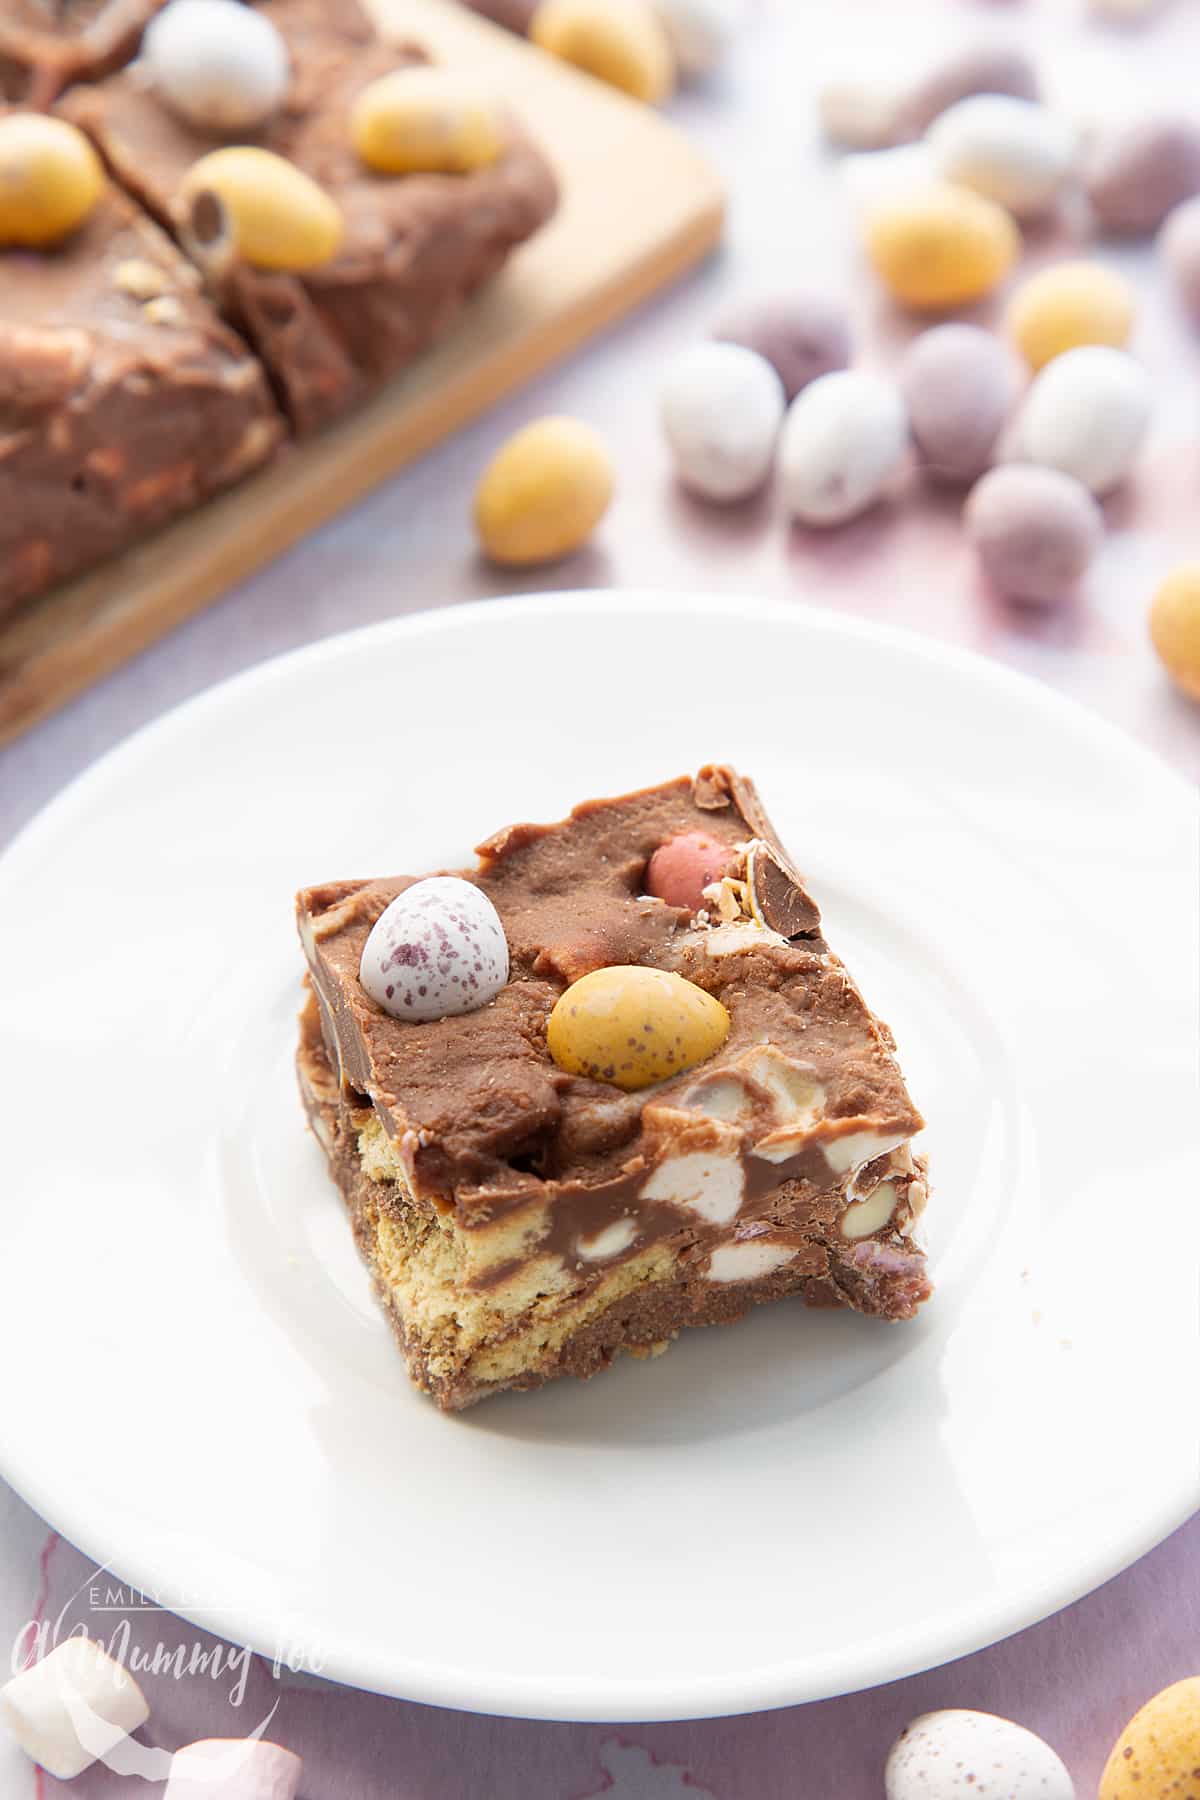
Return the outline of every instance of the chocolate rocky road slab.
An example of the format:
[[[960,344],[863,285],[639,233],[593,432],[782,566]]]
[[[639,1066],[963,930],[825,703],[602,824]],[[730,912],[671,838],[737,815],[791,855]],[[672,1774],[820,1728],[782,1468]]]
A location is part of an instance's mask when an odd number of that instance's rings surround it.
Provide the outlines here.
[[[419,43],[439,60],[468,62],[488,73],[531,127],[554,167],[562,195],[559,210],[475,299],[446,337],[359,409],[248,483],[140,543],[100,569],[34,599],[0,622],[0,743],[20,732],[217,597],[238,581],[690,267],[716,244],[724,215],[721,185],[704,159],[669,123],[446,0],[375,0],[371,10],[385,34]],[[645,166],[655,167],[655,183],[642,180]]]
[[[931,1290],[915,1226],[927,1200],[923,1166],[908,1145],[923,1123],[905,1090],[888,1028],[875,1019],[821,933],[820,915],[746,777],[710,764],[697,774],[614,800],[581,803],[560,826],[511,826],[480,845],[478,867],[462,873],[495,907],[509,944],[510,979],[484,1007],[420,1023],[384,1012],[358,979],[364,946],[375,922],[414,879],[332,883],[300,893],[296,913],[309,971],[299,1064],[302,1095],[415,1381],[453,1411],[503,1389],[598,1372],[622,1349],[653,1355],[687,1326],[730,1321],[761,1301],[797,1295],[813,1306],[846,1306],[893,1321],[912,1317]],[[672,1078],[632,1093],[556,1065],[546,1042],[546,1021],[563,991],[597,969],[632,965],[678,973],[721,1001],[733,1023],[718,1054]],[[692,831],[712,840],[725,869],[699,912],[646,894],[647,865],[657,849]]]

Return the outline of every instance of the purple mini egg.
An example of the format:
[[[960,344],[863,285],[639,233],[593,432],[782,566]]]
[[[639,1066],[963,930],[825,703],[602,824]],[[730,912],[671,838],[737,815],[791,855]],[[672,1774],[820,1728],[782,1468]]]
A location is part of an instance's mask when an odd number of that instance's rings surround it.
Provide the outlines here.
[[[1016,46],[983,42],[966,45],[932,66],[909,90],[900,108],[899,137],[920,137],[932,122],[957,102],[978,94],[1003,94],[1026,100],[1038,100],[1041,91],[1036,70],[1026,53]]]
[[[1159,237],[1158,248],[1170,278],[1185,308],[1196,321],[1200,322],[1200,195],[1176,207],[1168,216]]]
[[[509,950],[502,923],[490,899],[481,889],[460,878],[439,876],[420,881],[393,900],[376,922],[365,943],[360,964],[360,982],[372,999],[391,1016],[410,1021],[429,1021],[471,1012],[493,1000],[509,980]]]
[[[802,291],[747,300],[731,309],[719,322],[713,334],[718,341],[735,344],[755,352],[776,368],[789,402],[810,383],[822,375],[848,367],[852,352],[852,338],[845,306],[831,296],[818,292]]]
[[[1089,149],[1084,172],[1085,188],[1100,230],[1116,235],[1143,235],[1155,232],[1172,209],[1200,191],[1200,126],[1186,118],[1163,117],[1144,120],[1098,135]]]
[[[1005,343],[979,326],[950,322],[919,335],[908,348],[900,367],[900,384],[908,406],[911,432],[923,465],[932,477],[950,482],[972,482],[989,466],[995,446],[1021,392],[1021,373],[1017,359]]]
[[[519,35],[526,35],[540,0],[467,0],[468,5],[474,10],[494,22]]]
[[[1009,464],[992,469],[973,488],[964,507],[964,526],[993,587],[1007,599],[1037,605],[1051,605],[1069,599],[1077,588],[1104,536],[1104,518],[1094,497],[1081,482],[1059,470],[1023,464]]]

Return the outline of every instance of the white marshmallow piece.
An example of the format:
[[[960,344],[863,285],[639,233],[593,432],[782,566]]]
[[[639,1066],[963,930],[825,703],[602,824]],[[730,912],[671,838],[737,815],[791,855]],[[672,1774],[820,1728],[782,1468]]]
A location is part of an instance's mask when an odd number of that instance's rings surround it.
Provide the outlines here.
[[[793,403],[781,433],[779,463],[784,502],[789,512],[808,526],[829,526],[844,523],[863,513],[875,502],[903,463],[909,442],[907,410],[896,386],[879,376],[861,370],[843,370],[823,376],[804,389]]]
[[[739,1154],[690,1152],[666,1158],[654,1171],[640,1191],[641,1199],[671,1204],[694,1212],[711,1223],[728,1223],[737,1215],[744,1196],[744,1174]]]
[[[722,342],[694,345],[674,358],[667,371],[660,394],[662,424],[681,483],[701,497],[722,503],[744,499],[762,486],[770,472],[786,404],[783,386],[777,371],[762,355],[741,346]]]
[[[33,1666],[19,1674],[0,1691],[0,1715],[23,1752],[48,1773],[60,1780],[71,1780],[113,1749],[148,1720],[150,1709],[137,1682],[93,1640],[73,1635]]]
[[[719,1246],[711,1254],[707,1273],[710,1280],[719,1283],[739,1282],[762,1278],[792,1261],[797,1253],[795,1247],[749,1240]]]
[[[711,73],[727,55],[742,19],[742,0],[655,0],[655,6],[670,39],[680,74],[687,80],[701,80]]]
[[[367,993],[386,1012],[399,1019],[420,1023],[472,1012],[491,1001],[506,985],[509,973],[509,950],[501,919],[485,892],[459,877],[434,877],[418,882],[394,899],[376,922],[365,943],[360,962],[360,980]]]
[[[301,1757],[276,1744],[256,1739],[214,1739],[197,1741],[180,1749],[174,1756],[163,1800],[295,1800],[303,1765]]]
[[[238,0],[173,0],[151,23],[143,39],[142,56],[157,92],[168,107],[187,122],[215,133],[234,133],[258,127],[279,110],[285,97],[290,76],[289,56],[282,36],[271,20]]]
[[[1031,461],[1075,477],[1099,497],[1108,493],[1126,477],[1140,448],[1149,423],[1151,408],[1150,385],[1144,369],[1128,352],[1106,346],[1091,345],[1074,348],[1053,359],[1035,378],[1022,408],[1016,430],[1018,453]]]
[[[940,177],[968,187],[1004,206],[1020,219],[1043,215],[1054,204],[1072,172],[1078,151],[1078,134],[1069,122],[1037,102],[1001,94],[980,94],[959,101],[936,119],[926,137]]]

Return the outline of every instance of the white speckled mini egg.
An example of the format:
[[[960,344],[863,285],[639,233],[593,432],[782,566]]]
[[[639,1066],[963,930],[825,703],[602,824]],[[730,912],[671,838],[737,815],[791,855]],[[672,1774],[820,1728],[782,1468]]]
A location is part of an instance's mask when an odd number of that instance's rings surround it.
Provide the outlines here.
[[[1018,218],[1034,217],[1045,212],[1057,198],[1072,171],[1076,153],[1076,132],[1070,123],[1037,102],[1006,95],[981,94],[959,101],[933,123],[927,136],[941,177],[964,184],[1007,207]]]
[[[361,985],[382,1009],[398,1019],[428,1021],[472,1012],[491,1001],[508,982],[509,950],[502,923],[490,899],[478,887],[457,877],[432,877],[415,884],[392,901],[373,927],[364,946],[360,966]]]
[[[903,462],[909,445],[908,415],[898,387],[879,376],[860,370],[843,370],[824,375],[804,389],[789,409],[780,440],[779,465],[784,503],[789,513],[806,525],[829,526],[852,520],[874,503]]]
[[[784,388],[776,369],[758,352],[731,343],[704,343],[683,350],[669,363],[660,392],[661,419],[679,480],[688,488],[707,499],[728,502],[746,497],[762,486],[770,472],[785,408]]]
[[[1029,1800],[1074,1800],[1074,1787],[1064,1764],[1047,1743],[1024,1727],[992,1714],[966,1710],[944,1710],[920,1715],[905,1728],[890,1751],[885,1770],[886,1800]]]
[[[142,59],[160,97],[173,112],[205,131],[236,132],[258,127],[276,112],[285,98],[290,72],[289,54],[281,34],[269,18],[233,0],[173,0],[149,25],[142,44]]]
[[[1140,448],[1151,417],[1151,389],[1145,369],[1125,351],[1104,345],[1083,345],[1054,358],[1033,380],[1016,425],[1018,450],[1027,460],[1071,474],[1101,497],[1125,479]]]
[[[667,29],[681,75],[687,80],[698,80],[709,74],[727,54],[741,21],[742,0],[654,0],[655,7]]]

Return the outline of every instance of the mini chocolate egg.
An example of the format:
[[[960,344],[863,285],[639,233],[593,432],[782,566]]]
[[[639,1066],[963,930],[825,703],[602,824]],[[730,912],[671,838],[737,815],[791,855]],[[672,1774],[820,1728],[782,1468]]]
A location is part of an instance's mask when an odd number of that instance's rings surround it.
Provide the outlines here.
[[[808,525],[826,526],[844,523],[862,513],[875,502],[905,459],[909,442],[907,413],[898,388],[878,375],[846,369],[818,378],[797,397],[788,413],[780,440],[779,465],[784,504],[791,515]]]
[[[713,334],[718,342],[736,344],[765,358],[779,375],[788,403],[817,377],[848,366],[852,355],[852,339],[846,307],[831,295],[804,290],[742,302],[722,317]]]
[[[1200,321],[1200,195],[1175,208],[1168,216],[1159,235],[1158,250],[1181,301],[1194,320]]]
[[[539,0],[468,0],[468,4],[476,11],[493,22],[519,35],[527,35]]]
[[[458,877],[438,876],[418,882],[395,898],[375,923],[363,947],[359,981],[373,1000],[394,1018],[425,1022],[468,1013],[488,1004],[507,985],[510,957],[503,926],[493,904],[481,889]]]
[[[899,380],[908,408],[913,439],[928,474],[946,481],[972,482],[984,471],[1020,392],[1021,376],[1016,359],[1005,344],[979,326],[951,322],[923,333],[911,343],[902,361]]]
[[[173,0],[149,24],[143,40],[142,59],[158,94],[173,112],[200,129],[228,133],[255,129],[276,113],[284,100],[290,76],[289,56],[282,36],[269,18],[236,0]]]
[[[1009,303],[1006,320],[1011,337],[1034,371],[1063,353],[1085,344],[1106,344],[1120,349],[1129,341],[1136,304],[1133,290],[1120,274],[1104,265],[1084,260],[1072,260],[1047,266],[1025,281]]]
[[[1010,214],[997,203],[964,187],[943,181],[923,190],[882,199],[867,210],[863,225],[863,241],[868,258],[893,297],[903,305],[917,310],[946,311],[979,300],[992,291],[1008,273],[1020,250],[1020,234]]]
[[[627,1092],[640,1090],[693,1068],[715,1053],[725,1041],[732,1023],[724,1006],[706,991],[678,974],[638,965],[614,965],[592,971],[566,989],[554,1007],[547,1026],[547,1042],[556,1065],[570,1073],[610,1083]]]
[[[229,146],[202,156],[188,171],[176,195],[175,208],[187,249],[202,265],[219,269],[236,256],[259,268],[282,271],[301,271],[325,264],[336,256],[344,234],[344,220],[336,202],[303,171],[283,157],[257,146]]]
[[[1120,235],[1140,235],[1155,232],[1172,209],[1200,191],[1200,126],[1187,117],[1164,117],[1142,120],[1098,134],[1089,145],[1084,171],[1085,185],[1095,218],[1102,231]]]
[[[895,144],[901,135],[899,121],[906,93],[898,83],[883,77],[871,78],[852,71],[844,75],[831,76],[821,83],[817,98],[818,117],[824,137],[839,148],[867,152],[885,149]]]
[[[601,436],[581,421],[561,416],[534,421],[516,432],[498,450],[481,477],[474,499],[474,523],[482,550],[494,561],[505,566],[532,566],[557,560],[581,548],[603,517],[612,501],[615,479],[612,459]]]
[[[1191,1677],[1171,1685],[1149,1700],[1135,1715],[1116,1742],[1101,1778],[1097,1800],[1200,1800],[1200,1677]]]
[[[885,1800],[967,1800],[979,1793],[1001,1800],[1074,1800],[1074,1788],[1068,1771],[1054,1750],[1036,1734],[1009,1720],[983,1712],[953,1709],[919,1715],[903,1730],[890,1751],[885,1768]]]
[[[1156,591],[1151,608],[1149,624],[1152,642],[1167,672],[1178,687],[1192,699],[1200,700],[1200,563],[1180,566],[1168,576]]]
[[[0,116],[0,245],[40,248],[53,245],[78,228],[92,212],[107,186],[101,161],[84,133],[66,121],[30,112],[11,111]]]
[[[1098,345],[1086,345],[1057,356],[1034,378],[1015,427],[1019,452],[1030,461],[1071,474],[1100,496],[1107,494],[1127,476],[1147,430],[1151,408],[1150,387],[1144,368],[1124,350]]]
[[[900,112],[899,127],[905,135],[918,136],[954,104],[976,94],[1007,95],[1026,100],[1038,100],[1041,91],[1036,69],[1025,52],[1014,45],[1001,42],[979,41],[952,52],[929,68],[927,72],[908,89]]]
[[[679,834],[667,840],[654,851],[647,866],[644,891],[672,906],[696,912],[705,905],[703,890],[723,876],[734,857],[730,846],[702,832],[694,831]]]
[[[785,408],[784,388],[773,366],[755,352],[734,344],[698,344],[678,354],[668,366],[660,392],[661,421],[681,484],[707,499],[726,502],[742,499],[762,486],[771,469]]]
[[[1051,209],[1073,169],[1077,147],[1077,134],[1068,122],[1040,103],[1008,95],[978,94],[956,103],[934,121],[926,136],[940,177],[966,186],[1006,207],[1018,220],[1038,216]]]
[[[680,74],[687,80],[700,80],[712,72],[725,57],[740,26],[743,0],[653,0],[670,40]]]
[[[1008,600],[1047,606],[1071,598],[1104,537],[1104,518],[1094,497],[1082,483],[1058,470],[1013,462],[993,469],[974,486],[964,509],[964,528],[993,587]]]
[[[530,25],[530,39],[542,49],[646,103],[655,105],[669,97],[674,85],[676,69],[671,40],[659,14],[649,0],[540,0]]]
[[[498,96],[475,78],[436,64],[396,69],[367,84],[354,101],[349,120],[351,141],[363,164],[378,173],[393,175],[421,173],[467,174],[497,162],[509,141],[505,113]]]
[[[937,117],[961,100],[977,94],[1005,94],[1028,100],[1038,99],[1039,89],[1036,72],[1022,50],[1003,44],[983,42],[971,44],[931,64],[914,78],[898,77],[892,56],[864,55],[860,44],[854,63],[826,77],[817,93],[818,114],[825,136],[842,147],[866,151],[884,149],[922,135]]]

